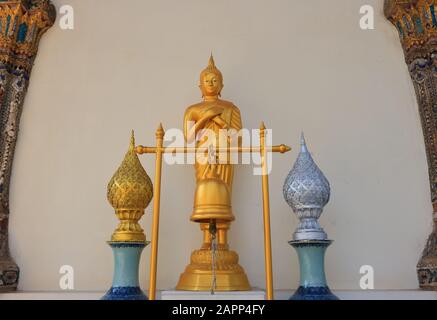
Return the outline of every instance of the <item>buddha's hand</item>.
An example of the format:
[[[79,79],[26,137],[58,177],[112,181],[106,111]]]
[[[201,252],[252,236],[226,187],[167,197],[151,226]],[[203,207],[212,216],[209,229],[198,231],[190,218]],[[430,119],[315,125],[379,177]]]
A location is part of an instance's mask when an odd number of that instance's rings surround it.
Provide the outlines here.
[[[199,129],[204,127],[207,122],[213,120],[213,118],[222,114],[223,110],[222,108],[215,107],[211,107],[201,111],[196,122],[196,129]]]
[[[221,116],[217,116],[213,118],[213,121],[223,129],[229,129],[229,127],[225,120],[222,119]]]

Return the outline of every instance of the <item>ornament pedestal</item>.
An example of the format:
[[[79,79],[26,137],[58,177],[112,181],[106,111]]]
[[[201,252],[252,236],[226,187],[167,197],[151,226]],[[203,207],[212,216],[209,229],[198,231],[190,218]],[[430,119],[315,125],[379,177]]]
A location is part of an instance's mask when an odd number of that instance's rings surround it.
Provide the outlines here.
[[[327,248],[332,242],[331,240],[300,240],[298,241],[291,241],[289,242],[296,250],[298,254],[300,267],[300,285],[298,289],[290,299],[291,300],[339,300],[330,290],[327,284],[324,268],[324,262],[325,252]]]
[[[428,290],[432,290],[437,291],[437,218],[434,222],[434,229],[432,233],[429,237],[421,258],[418,263],[417,268],[418,278],[421,289]]]
[[[103,300],[148,300],[147,296],[142,291],[139,285],[139,279],[138,275],[140,258],[141,258],[141,252],[148,243],[142,242],[109,242],[109,244],[113,250],[114,258],[114,273],[112,286],[102,299]]]
[[[17,288],[19,277],[19,268],[17,265],[9,255],[4,257],[0,257],[0,293],[7,292],[15,291]]]

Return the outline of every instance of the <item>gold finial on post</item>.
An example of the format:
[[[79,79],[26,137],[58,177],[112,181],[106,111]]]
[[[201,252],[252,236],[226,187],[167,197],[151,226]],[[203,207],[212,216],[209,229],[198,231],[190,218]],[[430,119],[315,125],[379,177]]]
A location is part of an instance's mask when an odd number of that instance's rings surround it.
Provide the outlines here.
[[[262,121],[260,125],[260,129],[263,133],[265,131],[266,127],[264,121]]]
[[[135,149],[135,134],[133,129],[131,132],[130,148],[129,150],[131,151]]]
[[[287,146],[288,145],[281,144],[279,147],[279,152],[282,154],[286,153],[290,151],[291,151],[291,147]]]
[[[163,128],[162,123],[160,123],[156,131],[156,137],[157,139],[160,138],[162,139],[164,136],[165,132]]]

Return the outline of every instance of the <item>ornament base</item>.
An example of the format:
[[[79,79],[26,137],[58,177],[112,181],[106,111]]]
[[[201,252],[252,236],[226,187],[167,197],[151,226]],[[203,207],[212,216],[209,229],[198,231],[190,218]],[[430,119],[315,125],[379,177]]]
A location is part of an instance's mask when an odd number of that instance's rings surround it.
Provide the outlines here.
[[[324,267],[324,261],[326,249],[333,242],[330,240],[301,240],[297,241],[291,241],[288,243],[296,249],[299,258],[300,272],[300,286],[294,295],[289,300],[339,300],[330,290],[327,284]]]
[[[300,286],[294,294],[295,295],[291,296],[289,300],[339,300],[339,298],[333,294],[329,288],[327,287],[306,287]]]
[[[435,227],[433,233],[429,237],[425,248],[422,257],[418,263],[417,268],[417,272],[420,288],[424,290],[428,290],[437,291],[437,227]]]
[[[104,300],[148,300],[147,296],[140,289],[138,276],[139,270],[139,265],[142,251],[149,242],[108,242],[113,251],[114,257],[114,273],[112,286],[108,291],[101,299]]]
[[[107,293],[100,299],[103,300],[148,300],[147,296],[143,293],[140,287],[111,287]]]

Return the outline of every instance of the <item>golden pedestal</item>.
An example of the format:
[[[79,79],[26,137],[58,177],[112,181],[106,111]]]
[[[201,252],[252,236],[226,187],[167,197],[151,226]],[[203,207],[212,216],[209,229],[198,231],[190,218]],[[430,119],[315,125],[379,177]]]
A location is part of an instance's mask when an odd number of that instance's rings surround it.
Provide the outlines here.
[[[201,229],[204,233],[204,242],[201,249],[193,251],[189,264],[181,275],[175,290],[196,291],[209,291],[212,289],[215,271],[216,280],[215,291],[247,291],[251,290],[250,284],[243,268],[238,263],[239,258],[237,252],[228,250],[227,239],[227,234],[230,224],[229,222],[217,222],[217,239],[218,245],[215,257],[214,269],[213,273],[212,265],[211,235],[209,231],[209,225],[205,223],[201,223]]]

